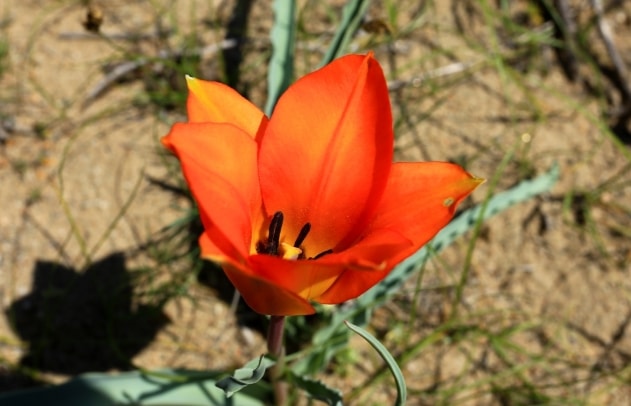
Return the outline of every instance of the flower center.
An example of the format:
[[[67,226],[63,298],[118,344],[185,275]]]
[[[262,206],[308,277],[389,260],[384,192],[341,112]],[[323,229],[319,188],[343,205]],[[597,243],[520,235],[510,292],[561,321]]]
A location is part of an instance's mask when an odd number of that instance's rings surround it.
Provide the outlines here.
[[[311,229],[311,225],[309,222],[305,223],[299,232],[293,245],[280,241],[281,233],[284,217],[283,212],[277,211],[272,218],[269,227],[267,241],[259,241],[256,246],[257,253],[276,256],[291,260],[302,259],[306,259],[302,246]],[[332,253],[333,249],[329,249],[307,259],[318,259],[325,255]]]

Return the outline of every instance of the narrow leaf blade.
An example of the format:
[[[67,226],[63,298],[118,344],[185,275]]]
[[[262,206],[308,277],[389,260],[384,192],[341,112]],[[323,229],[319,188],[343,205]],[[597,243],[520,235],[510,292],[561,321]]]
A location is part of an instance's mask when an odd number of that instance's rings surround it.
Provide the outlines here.
[[[335,59],[343,55],[354,35],[359,28],[370,3],[370,0],[351,0],[344,7],[342,16],[342,20],[327,52],[323,58],[320,66],[326,65]]]
[[[303,376],[291,373],[291,377],[292,381],[295,385],[308,393],[313,398],[324,402],[330,406],[343,406],[342,397],[341,392],[336,389],[328,387],[323,383],[319,381],[310,379]]]
[[[292,82],[294,66],[294,53],[296,28],[295,9],[296,8],[295,1],[275,0],[273,5],[273,9],[275,16],[274,24],[271,30],[272,55],[268,67],[268,92],[265,113],[269,118],[280,96]]]
[[[366,340],[379,354],[383,358],[393,375],[394,376],[397,390],[397,398],[394,405],[405,405],[407,397],[407,390],[403,373],[393,357],[381,342],[380,342],[373,336],[365,330],[347,321],[345,321],[346,326]]]

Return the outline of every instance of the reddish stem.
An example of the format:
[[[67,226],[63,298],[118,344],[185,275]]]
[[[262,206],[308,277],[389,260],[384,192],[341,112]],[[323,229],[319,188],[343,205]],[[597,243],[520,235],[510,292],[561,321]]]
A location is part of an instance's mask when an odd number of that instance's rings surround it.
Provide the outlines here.
[[[284,365],[283,337],[285,316],[271,316],[268,329],[267,344],[269,354],[276,358],[276,364],[270,370],[270,376],[273,387],[276,405],[285,405],[287,402],[287,385],[279,379],[281,377]]]
[[[270,323],[268,329],[267,342],[268,352],[277,359],[281,356],[283,344],[283,338],[284,324],[285,316],[270,316]]]

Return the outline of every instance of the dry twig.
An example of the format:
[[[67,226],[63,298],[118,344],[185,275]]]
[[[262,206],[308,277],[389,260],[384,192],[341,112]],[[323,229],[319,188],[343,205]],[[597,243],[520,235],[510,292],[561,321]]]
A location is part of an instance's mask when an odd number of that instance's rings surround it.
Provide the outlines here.
[[[605,44],[608,53],[610,57],[619,80],[620,89],[623,94],[624,101],[626,104],[631,103],[631,87],[629,84],[629,78],[627,68],[614,43],[612,30],[604,16],[604,12],[603,5],[601,0],[591,0],[592,6],[596,15],[598,32]]]
[[[396,80],[388,82],[388,87],[389,91],[395,91],[409,85],[417,87],[427,80],[451,75],[463,72],[480,63],[480,61],[475,62],[457,62],[443,66],[407,80]]]

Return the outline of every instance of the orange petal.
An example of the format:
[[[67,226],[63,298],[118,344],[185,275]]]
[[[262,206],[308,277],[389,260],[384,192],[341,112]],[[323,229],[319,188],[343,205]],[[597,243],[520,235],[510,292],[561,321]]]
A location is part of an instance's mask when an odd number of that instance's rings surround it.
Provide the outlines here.
[[[184,124],[180,123],[173,126],[170,133],[162,139],[163,144],[177,155],[181,162],[183,173],[199,207],[201,219],[210,240],[230,257],[243,258],[248,256],[252,247],[252,226],[261,207],[261,200],[256,163],[257,145],[251,137],[239,128],[226,124],[192,123]]]
[[[340,253],[328,255],[322,258],[322,262],[338,260],[348,264],[330,288],[314,299],[318,302],[328,304],[337,304],[358,297],[384,278],[390,271],[393,265],[390,260],[401,252],[410,248],[413,243],[394,230],[374,230],[355,245]]]
[[[313,224],[306,244],[316,252],[344,247],[359,235],[372,215],[385,186],[392,160],[393,138],[391,111],[386,82],[381,68],[372,56],[351,55],[338,59],[325,67],[302,78],[292,85],[280,99],[260,143],[259,167],[264,204],[268,215],[277,211],[284,211],[286,222],[284,228],[288,235],[295,235],[306,222]]]
[[[188,122],[203,122],[226,123],[232,124],[240,128],[254,138],[263,132],[267,118],[258,108],[232,88],[221,83],[201,80],[186,75],[189,94],[187,101]]]
[[[308,301],[295,293],[288,290],[255,274],[244,265],[240,266],[236,264],[226,263],[222,267],[227,276],[236,288],[241,294],[245,302],[255,311],[261,314],[284,316],[313,314],[315,311]]]
[[[212,261],[218,264],[222,264],[231,261],[242,258],[242,254],[236,252],[224,234],[219,230],[211,225],[209,225],[207,228],[198,239],[198,243],[200,248],[202,258]],[[210,221],[203,220],[203,224],[211,224]]]
[[[250,265],[256,275],[283,289],[294,292],[305,299],[326,303],[339,303],[357,297],[384,277],[387,272],[388,259],[405,248],[410,246],[411,242],[396,232],[389,230],[381,230],[372,234],[347,250],[336,254],[330,254],[316,260],[304,260],[292,261],[265,255],[257,255],[250,257]],[[361,270],[358,277],[346,284],[344,276],[348,270]],[[338,283],[341,277],[343,283]]]
[[[345,264],[338,262],[330,262],[326,264],[318,260],[287,260],[277,257],[266,255],[255,255],[250,258],[250,263],[256,275],[276,285],[293,292],[302,297],[309,300],[320,295],[329,288],[344,270]]]
[[[373,249],[373,255],[380,255],[384,262],[382,268],[368,271],[352,267],[347,269],[329,290],[316,300],[322,303],[337,303],[357,297],[384,278],[394,266],[413,253],[426,243],[451,220],[458,204],[484,180],[473,177],[457,165],[443,162],[425,162],[423,163],[395,163],[392,168],[390,178],[374,221],[370,224],[366,241],[359,243],[357,248],[369,255],[371,250],[360,246],[372,242],[376,235],[396,243],[396,235],[404,236],[409,244],[391,245],[391,250]]]
[[[459,203],[484,181],[471,175],[458,165],[445,162],[419,162],[417,163],[394,163],[392,169],[389,180],[377,213],[369,228],[374,229],[392,229],[402,234],[413,242],[413,248],[393,259],[396,262],[400,262],[434,237],[452,218]]]

